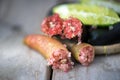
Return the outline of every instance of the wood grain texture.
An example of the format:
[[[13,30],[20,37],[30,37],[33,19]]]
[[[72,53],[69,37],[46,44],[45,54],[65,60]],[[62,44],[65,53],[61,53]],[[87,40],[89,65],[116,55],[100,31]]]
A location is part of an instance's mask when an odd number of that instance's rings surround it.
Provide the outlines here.
[[[13,25],[17,25],[20,27],[12,27],[8,25],[10,24],[6,25],[9,27],[5,27],[4,25],[0,25],[0,80],[49,80],[50,70],[46,64],[46,60],[44,60],[44,58],[35,51],[30,49],[26,46],[23,45],[22,42],[23,39],[26,34],[41,33],[40,30],[40,24],[44,17],[45,17],[46,13],[50,8],[50,7],[54,5],[56,0],[11,0],[9,11],[8,10],[6,16],[2,17],[3,21],[4,21]],[[102,56],[97,56],[92,64],[88,67],[84,67],[79,64],[75,65],[75,68],[70,71],[71,72],[66,73],[58,70],[54,70],[53,73],[52,80],[120,80],[120,54],[114,54],[116,55]],[[5,1],[7,0],[3,0],[1,1]]]
[[[1,0],[6,4],[4,10],[5,10],[4,13],[0,14],[0,80],[49,80],[50,78],[50,68],[47,66],[46,65],[47,63],[45,59],[39,54],[36,51],[32,50],[25,45],[23,44],[23,40],[24,36],[25,36],[32,33],[41,33],[40,30],[40,24],[43,19],[46,15],[47,10],[54,4],[54,0],[50,1],[44,0],[33,0],[35,1],[29,0],[10,0],[12,1],[6,0]]]
[[[46,61],[40,54],[33,50],[29,48],[25,45],[23,43],[24,36],[27,34],[21,30],[20,27],[16,27],[4,24],[0,24],[0,80],[48,80],[50,79],[50,75],[51,69],[47,66],[47,62]]]
[[[60,70],[54,70],[53,73],[52,80],[120,80],[120,61],[119,63],[120,59],[120,54],[115,54],[117,55],[102,56],[96,56],[95,60],[94,61],[90,66],[86,67],[81,65],[77,63],[75,65],[74,69],[73,69],[67,73],[59,71]]]

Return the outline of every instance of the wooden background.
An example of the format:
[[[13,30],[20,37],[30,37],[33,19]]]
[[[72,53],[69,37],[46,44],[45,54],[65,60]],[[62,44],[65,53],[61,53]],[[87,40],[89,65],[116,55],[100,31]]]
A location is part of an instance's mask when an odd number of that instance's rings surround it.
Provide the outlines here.
[[[45,59],[37,52],[31,49],[24,45],[23,40],[26,35],[30,34],[41,33],[40,30],[40,25],[43,19],[46,15],[49,10],[56,2],[56,0],[2,0],[2,4],[0,10],[1,10],[0,13],[0,80],[120,80],[120,54],[112,55],[110,55],[96,56],[94,62],[90,65],[91,66],[85,67],[77,63],[75,64],[74,69],[73,69],[67,73],[57,70],[53,70],[53,71],[46,65],[47,63]]]

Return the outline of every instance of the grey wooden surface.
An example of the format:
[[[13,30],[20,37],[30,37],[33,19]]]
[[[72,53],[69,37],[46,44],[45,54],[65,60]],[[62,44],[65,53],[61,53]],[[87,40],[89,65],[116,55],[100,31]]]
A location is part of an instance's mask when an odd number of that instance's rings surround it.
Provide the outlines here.
[[[120,80],[120,54],[116,54],[118,55],[103,56],[96,56],[95,60],[94,61],[91,65],[87,67],[83,66],[80,64],[75,64],[75,68],[74,69],[67,73],[56,70],[53,71],[53,75],[52,80]]]
[[[1,6],[3,7],[2,8],[3,12],[1,12],[0,19],[0,80],[50,80],[50,68],[46,65],[47,63],[45,59],[39,54],[35,51],[29,48],[23,44],[23,40],[25,36],[29,34],[40,33],[40,26],[41,22],[45,16],[46,15],[46,11],[51,7],[54,2],[53,1],[45,0],[47,1],[41,0],[1,0],[3,1]]]
[[[16,26],[12,26],[4,24],[1,24],[0,27],[0,80],[49,80],[50,76],[50,69],[46,64],[46,60],[43,59],[43,57],[33,50],[29,49],[28,47],[23,44],[23,41],[24,37],[26,34]]]
[[[3,8],[3,11],[0,16],[0,80],[50,80],[50,77],[51,73],[50,68],[45,64],[47,63],[45,59],[37,52],[29,48],[23,44],[23,40],[25,36],[29,34],[40,33],[40,24],[43,19],[50,8],[51,7],[54,5],[56,0],[2,0],[5,5],[8,4],[10,4],[4,8],[8,10],[4,10]],[[94,61],[90,66],[86,67],[83,66],[79,64],[75,64],[74,68],[70,71],[67,73],[57,70],[53,70],[51,80],[120,80],[120,54],[115,54],[117,55],[100,56],[96,56]]]

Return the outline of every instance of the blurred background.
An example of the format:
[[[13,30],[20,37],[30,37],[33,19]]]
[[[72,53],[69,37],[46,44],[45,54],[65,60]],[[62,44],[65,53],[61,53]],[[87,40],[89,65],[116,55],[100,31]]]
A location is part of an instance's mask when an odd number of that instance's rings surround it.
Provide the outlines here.
[[[21,26],[23,29],[24,30],[29,29],[27,28],[31,28],[28,33],[39,32],[40,32],[39,30],[40,24],[43,19],[47,14],[47,13],[55,4],[67,1],[74,1],[72,2],[78,1],[82,1],[80,0],[0,0],[0,22],[2,23],[6,22],[5,23],[13,25]],[[120,1],[120,0],[108,0],[111,1]],[[88,0],[82,0],[85,1],[90,1]],[[33,29],[34,27],[34,31]]]
[[[28,30],[26,29],[30,28],[28,32],[28,33],[39,32],[40,32],[39,30],[40,24],[43,19],[47,14],[47,13],[55,4],[67,1],[74,1],[72,2],[82,1],[80,0],[0,0],[0,23],[4,23],[14,25],[20,26],[24,29],[22,30]],[[120,1],[120,0],[114,0],[116,1]],[[113,0],[108,0],[111,1],[115,1]],[[85,1],[87,0],[82,0],[84,1]]]
[[[41,22],[46,15],[48,10],[56,3],[56,0],[0,0],[0,23],[2,23],[3,25],[3,23],[15,26],[19,26],[23,29],[21,30],[24,30],[29,33],[40,33],[40,26]]]
[[[24,45],[23,44],[23,40],[25,35],[30,34],[41,33],[40,28],[41,23],[46,16],[48,15],[49,11],[51,11],[52,7],[57,4],[66,2],[73,2],[90,1],[88,0],[0,0],[0,80],[49,80],[46,78],[46,74],[51,73],[48,69],[48,65],[47,67],[46,64],[43,64],[45,61],[42,56],[37,54],[37,52],[33,52],[35,51],[29,49]],[[119,56],[115,56],[111,64],[111,58],[107,57],[106,58],[111,66],[113,64],[112,69],[113,67],[115,71],[114,72],[106,77],[101,78],[101,80],[106,80],[109,78],[108,76],[110,76],[111,79],[108,80],[113,80],[114,77],[116,77],[116,79],[114,80],[120,80],[120,76],[119,71],[120,73],[119,64],[120,57]],[[101,66],[98,66],[98,69],[97,66],[98,65],[93,65],[92,68],[98,70],[98,73],[100,72],[99,69],[102,70],[104,74],[101,75],[107,75],[104,71]],[[35,72],[37,71],[39,79],[35,79],[33,73]],[[115,1],[120,2],[120,0],[106,0],[109,1]],[[101,64],[103,64],[104,60],[104,58],[101,59]],[[97,75],[95,72],[94,75],[95,73],[98,77],[98,78],[95,79],[98,79],[100,74]],[[91,76],[90,75],[91,79],[88,80],[93,80]],[[109,69],[109,65],[107,65],[107,66]],[[117,67],[118,69],[118,70],[116,69]],[[113,76],[112,79],[111,76],[112,76]],[[99,59],[98,62],[99,64]]]

